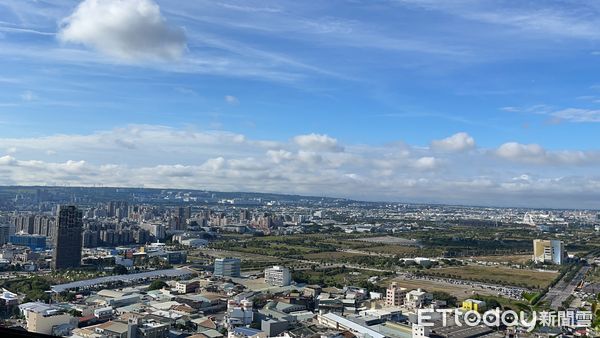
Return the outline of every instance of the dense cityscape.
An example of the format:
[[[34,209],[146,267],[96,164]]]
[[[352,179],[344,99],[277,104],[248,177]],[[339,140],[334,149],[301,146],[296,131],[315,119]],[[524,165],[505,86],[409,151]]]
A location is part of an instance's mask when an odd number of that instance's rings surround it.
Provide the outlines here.
[[[382,203],[315,197],[181,190],[109,188],[6,187],[1,189],[0,254],[3,326],[43,334],[76,337],[333,337],[495,337],[570,334],[593,336],[598,323],[594,316],[600,290],[600,212],[593,210],[553,210]],[[438,316],[429,327],[417,319],[419,311],[457,310],[462,316],[469,312],[482,314],[488,309],[553,311],[572,314],[559,324],[538,323],[533,331],[522,325],[462,325],[457,321],[446,326]]]
[[[412,0],[0,0],[0,338],[579,338],[600,336],[600,1]]]

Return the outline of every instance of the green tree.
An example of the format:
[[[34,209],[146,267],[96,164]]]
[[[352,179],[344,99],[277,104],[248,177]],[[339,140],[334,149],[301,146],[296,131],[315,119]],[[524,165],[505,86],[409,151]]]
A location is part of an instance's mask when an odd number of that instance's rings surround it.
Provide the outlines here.
[[[155,280],[150,284],[149,289],[150,290],[156,290],[161,289],[168,286],[169,285],[165,282],[161,280]]]
[[[123,275],[128,273],[128,271],[126,267],[122,265],[118,264],[120,265],[116,265],[113,269],[113,274],[119,275]]]

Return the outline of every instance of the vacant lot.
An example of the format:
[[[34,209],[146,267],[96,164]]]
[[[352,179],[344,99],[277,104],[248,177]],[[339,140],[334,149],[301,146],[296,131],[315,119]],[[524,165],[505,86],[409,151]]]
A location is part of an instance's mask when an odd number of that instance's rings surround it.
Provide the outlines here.
[[[475,294],[490,296],[495,296],[497,293],[491,290],[477,287],[473,287],[465,285],[458,285],[426,280],[406,280],[402,278],[396,278],[388,282],[390,283],[393,281],[397,282],[399,286],[409,289],[416,289],[420,288],[429,292],[439,291],[448,293],[456,297],[460,301],[471,297]]]
[[[416,241],[398,237],[386,236],[382,236],[380,237],[372,237],[357,239],[359,241],[369,242],[373,243],[388,244],[400,245],[409,246],[417,246],[420,244]]]
[[[501,256],[480,256],[472,257],[475,261],[495,262],[499,263],[518,264],[523,264],[532,259],[532,255],[503,255]]]
[[[425,273],[439,276],[478,281],[497,284],[519,286],[531,288],[542,288],[548,285],[551,281],[555,279],[558,273],[525,269],[513,269],[505,267],[494,267],[474,265],[468,265],[466,266],[435,269],[429,270]]]

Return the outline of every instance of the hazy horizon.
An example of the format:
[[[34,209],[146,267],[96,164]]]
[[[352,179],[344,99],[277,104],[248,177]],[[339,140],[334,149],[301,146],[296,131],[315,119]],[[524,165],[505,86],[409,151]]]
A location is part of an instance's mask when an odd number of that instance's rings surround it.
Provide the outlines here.
[[[143,0],[70,0],[30,2],[9,0],[0,5],[0,185],[68,185],[141,186],[333,196],[360,200],[475,205],[597,209],[600,204],[600,150],[598,145],[600,88],[597,78],[600,33],[600,4],[555,2],[539,3],[404,1],[341,1],[325,2],[265,1],[187,2]]]

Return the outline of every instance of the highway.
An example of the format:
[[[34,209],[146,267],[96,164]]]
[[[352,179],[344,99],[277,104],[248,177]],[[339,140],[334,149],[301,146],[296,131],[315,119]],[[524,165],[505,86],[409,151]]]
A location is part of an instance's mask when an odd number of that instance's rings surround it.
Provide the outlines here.
[[[562,304],[569,296],[573,294],[577,286],[584,278],[587,273],[591,268],[589,265],[581,267],[572,280],[567,280],[568,274],[563,277],[555,286],[550,289],[544,297],[542,301],[549,303],[553,309],[557,309],[562,306]]]

